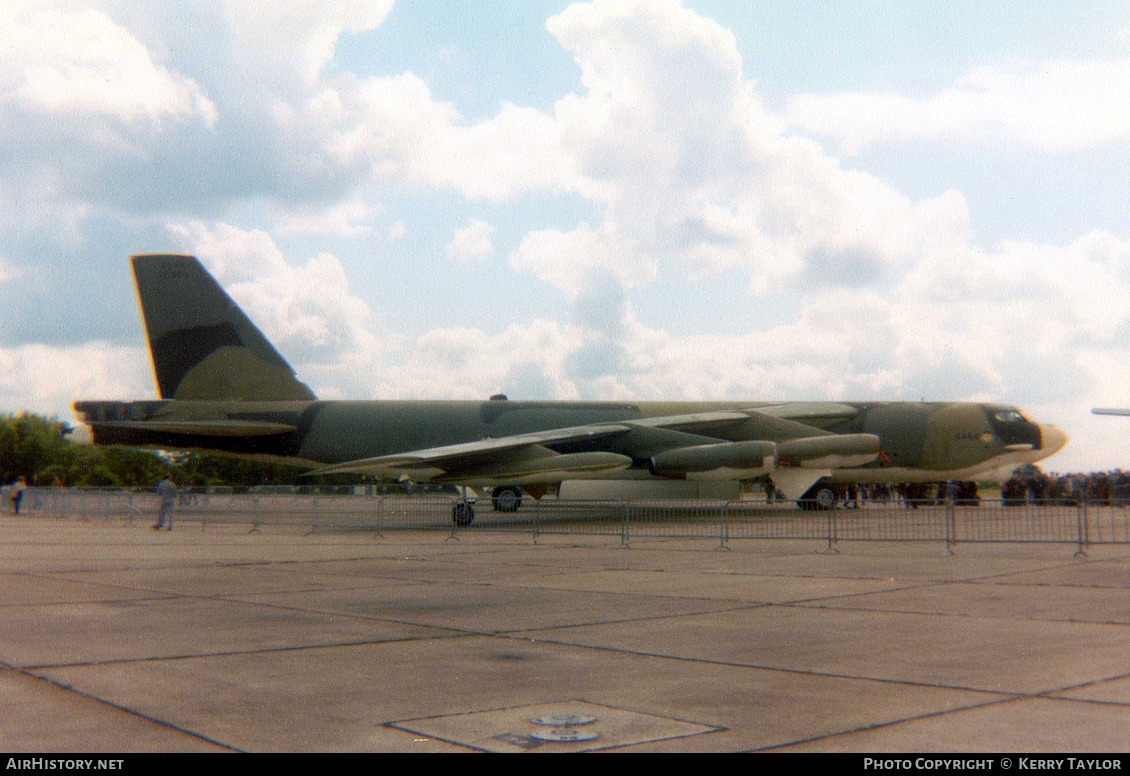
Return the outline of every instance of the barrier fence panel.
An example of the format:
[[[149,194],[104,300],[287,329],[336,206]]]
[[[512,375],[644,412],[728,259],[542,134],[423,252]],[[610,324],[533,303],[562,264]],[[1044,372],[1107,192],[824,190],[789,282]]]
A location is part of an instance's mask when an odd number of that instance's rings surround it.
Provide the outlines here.
[[[174,526],[198,521],[205,528],[209,523],[222,524],[242,524],[254,528],[259,522],[257,508],[261,497],[255,494],[237,494],[220,492],[207,494],[192,494],[180,500],[173,513]]]
[[[449,496],[438,495],[430,496],[380,496],[377,528],[384,530],[451,530],[453,526],[453,508],[459,499]]]
[[[956,536],[957,542],[1055,542],[1064,543],[1077,542],[1079,537],[1079,506],[1041,503],[1011,505],[996,501],[983,501],[979,507],[955,507]]]
[[[830,529],[829,518],[833,510],[826,513],[799,509],[791,502],[774,502],[743,500],[727,502],[723,508],[723,541],[730,539],[828,539]]]
[[[860,502],[855,508],[801,509],[796,503],[764,500],[710,501],[649,500],[645,501],[540,499],[524,498],[518,511],[495,511],[490,497],[473,500],[474,520],[455,523],[461,499],[450,495],[358,495],[281,492],[219,492],[182,494],[174,512],[174,525],[221,523],[246,525],[251,531],[268,526],[299,526],[311,531],[375,531],[404,529],[530,532],[535,540],[539,534],[577,534],[619,536],[624,544],[634,537],[714,538],[723,543],[738,539],[818,539],[831,545],[843,541],[936,541],[949,545],[965,543],[1076,543],[1081,550],[1091,544],[1130,543],[1130,511],[1125,504],[1048,502],[1022,503],[984,500],[975,505],[953,505],[930,501],[907,505],[894,502]],[[161,503],[156,493],[111,489],[28,488],[21,503],[21,515],[88,520],[155,521]]]
[[[316,495],[304,497],[310,499],[311,530],[337,532],[357,531],[361,532],[379,530],[381,517],[381,497],[366,495],[338,495]]]
[[[720,539],[724,528],[721,523],[725,503],[720,501],[697,501],[693,500],[679,501],[668,500],[664,501],[635,501],[626,503],[627,525],[628,537],[667,537]]]
[[[1130,543],[1130,510],[1124,502],[1116,506],[1093,504],[1085,504],[1086,518],[1084,524],[1086,531],[1084,544],[1125,543]]]
[[[551,498],[544,498],[539,500],[525,499],[518,512],[504,516],[490,512],[489,507],[482,512],[475,525],[486,530],[494,530],[494,526],[501,524],[503,530],[530,530],[536,538],[540,534],[562,534],[619,536],[626,542],[629,517],[626,502],[618,500],[574,500]]]
[[[122,489],[52,488],[26,488],[21,507],[21,515],[90,520],[129,519],[156,519],[159,502],[156,495],[151,493],[137,493]]]
[[[927,541],[946,542],[950,536],[948,521],[949,515],[945,506],[933,504],[925,505],[920,504],[909,507],[888,502],[878,503],[864,503],[860,508],[835,510],[836,541]]]

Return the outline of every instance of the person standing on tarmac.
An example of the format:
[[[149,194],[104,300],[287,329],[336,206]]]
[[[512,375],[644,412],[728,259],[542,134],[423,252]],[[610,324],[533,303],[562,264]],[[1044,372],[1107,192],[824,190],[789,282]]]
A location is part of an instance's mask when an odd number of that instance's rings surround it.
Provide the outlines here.
[[[167,524],[167,530],[172,531],[172,517],[177,495],[177,490],[170,471],[163,480],[157,485],[156,490],[161,499],[161,507],[157,523],[151,527],[153,531],[160,531]]]
[[[26,479],[21,475],[12,485],[10,491],[10,498],[12,505],[14,514],[19,516],[20,510],[20,506],[26,485]]]

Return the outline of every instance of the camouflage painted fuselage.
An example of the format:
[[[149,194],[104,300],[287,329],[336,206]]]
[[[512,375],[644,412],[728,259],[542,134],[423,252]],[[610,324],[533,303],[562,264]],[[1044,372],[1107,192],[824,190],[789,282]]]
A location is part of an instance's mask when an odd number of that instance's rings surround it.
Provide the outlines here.
[[[143,255],[132,260],[161,401],[79,401],[74,404],[98,444],[216,451],[309,465],[318,473],[361,473],[383,478],[541,491],[558,482],[617,479],[731,484],[769,477],[782,492],[797,498],[822,478],[859,482],[1005,478],[1014,467],[1052,455],[1067,439],[1058,429],[1029,422],[1016,408],[992,404],[945,403],[751,402],[637,402],[475,401],[319,401],[270,342],[193,256]]]
[[[633,465],[625,476],[637,476],[649,470],[649,460],[665,450],[744,440],[780,442],[809,437],[814,429],[833,434],[872,434],[880,437],[882,454],[868,465],[828,471],[831,478],[855,481],[927,481],[994,473],[1050,454],[1062,444],[1062,434],[1027,420],[1011,406],[978,403],[678,402],[376,401],[213,401],[160,400],[131,402],[83,401],[74,405],[91,427],[95,444],[182,449],[205,449],[316,466],[553,429],[730,410],[753,410],[755,418],[701,428],[690,427],[550,445],[555,452],[607,451],[631,457]]]

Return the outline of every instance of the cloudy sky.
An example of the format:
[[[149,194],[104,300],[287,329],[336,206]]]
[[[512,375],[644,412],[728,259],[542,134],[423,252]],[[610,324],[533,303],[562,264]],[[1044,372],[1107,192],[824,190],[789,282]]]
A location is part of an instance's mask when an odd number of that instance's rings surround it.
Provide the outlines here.
[[[750,3],[726,0],[523,0],[310,1],[206,0],[7,1],[0,13],[0,413],[27,410],[70,418],[74,398],[145,398],[156,394],[126,257],[139,252],[195,252],[322,398],[478,398],[502,391],[515,398],[994,400],[1018,404],[1033,418],[1061,425],[1073,439],[1048,470],[1130,467],[1130,418],[1093,418],[1090,406],[1130,406],[1130,7],[1120,1]]]

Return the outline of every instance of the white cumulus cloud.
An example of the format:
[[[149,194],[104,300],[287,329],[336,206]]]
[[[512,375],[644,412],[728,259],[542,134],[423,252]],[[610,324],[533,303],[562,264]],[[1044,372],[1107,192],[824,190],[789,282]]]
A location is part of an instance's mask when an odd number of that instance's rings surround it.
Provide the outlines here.
[[[371,313],[367,303],[351,293],[348,280],[339,260],[329,253],[318,253],[299,267],[289,263],[271,238],[262,231],[246,231],[224,223],[192,222],[170,226],[170,232],[184,251],[196,254],[224,288],[271,341],[291,360],[291,364],[301,373],[313,374],[310,386],[316,390],[324,375],[349,370],[363,374],[368,369],[375,369],[380,359],[378,339],[372,329]]]
[[[1043,151],[1058,152],[1082,149],[1130,137],[1130,59],[1092,62],[1046,61],[978,68],[926,100],[882,92],[797,95],[788,101],[787,117],[791,126],[806,132],[839,138],[844,151],[851,154],[878,143],[944,139],[976,143],[1019,144]]]
[[[141,121],[158,123],[167,118],[194,118],[212,127],[217,119],[217,108],[196,83],[155,62],[150,52],[136,37],[99,10],[66,6],[46,7],[16,3],[0,12],[0,49],[5,52],[0,61],[0,99],[9,106],[15,105],[37,112],[74,115],[93,114],[116,118],[128,124]]]
[[[156,398],[156,391],[148,353],[142,348],[97,341],[74,346],[61,346],[39,343],[10,348],[0,348],[0,407],[6,412],[29,407],[40,413],[67,419],[72,417],[71,405],[77,399]]]
[[[470,219],[467,226],[456,230],[452,239],[446,247],[447,256],[454,261],[464,264],[474,263],[483,261],[495,252],[492,239],[497,229],[490,224],[479,219]]]

